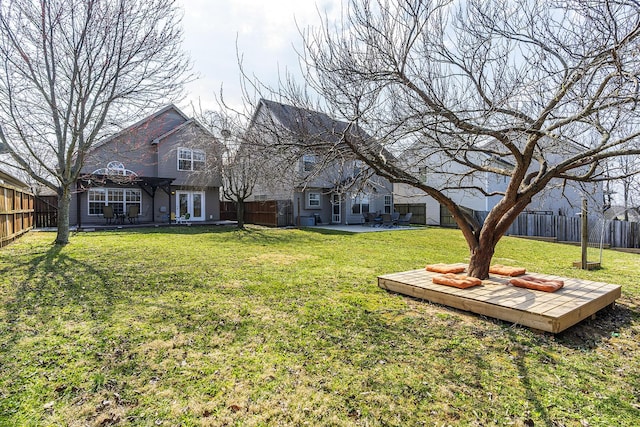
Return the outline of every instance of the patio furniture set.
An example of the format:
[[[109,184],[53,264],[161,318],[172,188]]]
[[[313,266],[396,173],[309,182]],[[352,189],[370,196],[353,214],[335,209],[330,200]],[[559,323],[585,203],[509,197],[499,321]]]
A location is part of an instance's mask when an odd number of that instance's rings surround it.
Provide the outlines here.
[[[138,223],[139,210],[139,206],[133,205],[129,206],[126,214],[122,212],[115,212],[113,206],[108,205],[104,205],[102,209],[103,216],[107,224],[124,224],[126,218],[131,224]]]
[[[398,212],[389,213],[369,212],[366,217],[366,223],[373,227],[386,227],[388,228],[402,226],[409,226],[412,215],[411,211],[403,215]]]

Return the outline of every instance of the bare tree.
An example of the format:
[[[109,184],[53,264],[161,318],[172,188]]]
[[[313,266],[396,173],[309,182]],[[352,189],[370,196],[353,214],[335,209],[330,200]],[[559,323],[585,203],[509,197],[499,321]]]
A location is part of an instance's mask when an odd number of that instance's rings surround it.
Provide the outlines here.
[[[237,228],[244,229],[244,223],[245,201],[251,197],[255,185],[262,173],[262,151],[257,144],[252,142],[250,135],[246,130],[247,117],[225,105],[223,101],[219,101],[220,111],[198,111],[199,120],[214,134],[218,136],[223,146],[223,153],[218,154],[221,158],[222,194],[224,200],[234,202],[236,206]]]
[[[634,156],[621,156],[612,160],[608,165],[607,172],[613,174],[618,177],[615,182],[611,183],[609,191],[611,193],[609,205],[612,206],[614,201],[622,204],[623,211],[622,214],[625,221],[629,221],[629,211],[636,210],[640,207],[638,203],[638,197],[640,193],[640,185],[638,173],[640,169],[640,160]],[[618,193],[620,197],[613,197],[614,193]]]
[[[40,183],[56,191],[59,202],[57,243],[66,244],[69,238],[69,210],[72,193],[87,153],[110,131],[137,114],[179,95],[184,82],[188,77],[189,62],[181,49],[182,31],[180,26],[181,16],[176,0],[8,0],[0,4],[0,140],[16,164]]]
[[[304,31],[305,48],[301,55],[309,86],[319,93],[334,117],[342,117],[372,133],[371,139],[353,138],[345,131],[343,139],[361,159],[387,179],[421,189],[451,211],[470,248],[470,275],[485,279],[497,243],[527,204],[553,182],[591,182],[611,178],[602,173],[602,164],[610,158],[640,153],[638,138],[640,134],[638,105],[640,64],[640,5],[636,0],[572,1],[497,1],[469,0],[462,3],[444,0],[351,0],[345,8],[341,24],[324,20],[322,26]],[[451,190],[462,190],[500,198],[481,225],[449,196]],[[506,177],[505,188],[494,191],[478,184],[483,173]],[[414,165],[429,165],[431,173],[446,178],[424,183]]]

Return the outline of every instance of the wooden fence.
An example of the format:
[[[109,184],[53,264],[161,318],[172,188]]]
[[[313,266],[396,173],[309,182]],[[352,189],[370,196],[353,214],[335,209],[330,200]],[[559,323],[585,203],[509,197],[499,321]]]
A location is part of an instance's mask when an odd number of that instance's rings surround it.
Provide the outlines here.
[[[275,227],[280,227],[293,225],[293,204],[291,200],[275,200],[273,201],[261,201],[245,202],[245,213],[244,217],[245,223]],[[226,220],[237,220],[236,210],[236,206],[234,202],[221,202],[221,219]]]
[[[573,242],[581,242],[581,218],[577,216],[561,216],[548,214],[521,213],[508,230],[507,235],[550,238],[558,241]],[[589,232],[589,244],[602,242],[605,246],[620,248],[640,248],[640,223],[614,220],[605,220],[601,218],[590,217],[588,226]],[[476,218],[483,222],[486,217],[486,212],[475,212]]]
[[[57,196],[35,196],[35,227],[41,228],[46,227],[57,227]]]
[[[426,224],[426,204],[422,203],[423,204],[394,204],[394,210],[398,212],[402,215],[411,212],[412,216],[410,222],[414,224]]]
[[[5,246],[33,228],[34,224],[34,196],[30,192],[5,184],[0,184],[0,247]]]

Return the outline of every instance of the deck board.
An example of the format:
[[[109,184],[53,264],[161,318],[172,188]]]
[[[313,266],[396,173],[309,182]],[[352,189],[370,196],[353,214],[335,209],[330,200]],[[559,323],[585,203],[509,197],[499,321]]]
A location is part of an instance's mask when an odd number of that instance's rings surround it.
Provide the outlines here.
[[[434,284],[431,279],[439,274],[422,269],[384,275],[378,277],[378,285],[384,289],[460,309],[553,333],[560,332],[591,316],[601,309],[611,304],[621,296],[621,287],[618,285],[573,278],[567,278],[546,274],[531,273],[532,276],[563,280],[565,284],[563,288],[553,293],[539,291],[515,287],[508,284],[509,277],[493,275],[479,286],[463,289]]]

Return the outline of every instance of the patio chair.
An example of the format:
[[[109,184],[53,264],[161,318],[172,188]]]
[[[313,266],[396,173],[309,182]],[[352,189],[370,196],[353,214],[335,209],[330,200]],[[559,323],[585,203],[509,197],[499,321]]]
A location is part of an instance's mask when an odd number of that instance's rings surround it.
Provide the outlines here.
[[[375,220],[378,215],[376,212],[370,212],[366,213],[365,223],[366,223],[370,226],[374,226],[375,224]]]
[[[404,215],[405,216],[400,217],[398,221],[398,225],[403,226],[408,226],[410,225],[410,221],[412,216],[412,212],[409,212]]]
[[[400,217],[400,213],[396,211],[394,211],[391,215],[391,224],[392,226],[396,226],[398,225],[398,221]]]
[[[103,217],[105,218],[106,222],[106,224],[112,224],[110,223],[116,219],[114,218],[116,218],[114,213],[113,206],[108,205],[104,205],[102,208]]]
[[[181,224],[190,225],[189,221],[190,217],[190,215],[189,213],[185,213],[184,215],[177,217],[175,219],[176,224]]]
[[[393,225],[392,220],[392,215],[388,213],[384,213],[383,215],[382,213],[382,226],[385,227],[390,227]]]
[[[129,207],[128,205],[127,218],[129,222],[130,223],[138,223],[139,210],[139,206],[137,205],[130,205]]]

